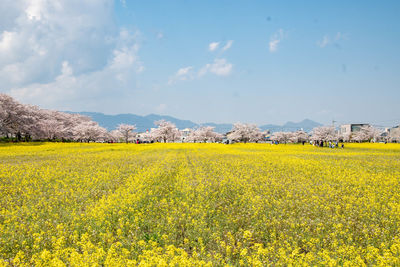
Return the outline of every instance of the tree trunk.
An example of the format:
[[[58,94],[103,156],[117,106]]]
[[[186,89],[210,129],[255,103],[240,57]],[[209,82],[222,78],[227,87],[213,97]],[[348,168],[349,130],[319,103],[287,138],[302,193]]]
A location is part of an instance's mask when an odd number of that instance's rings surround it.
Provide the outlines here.
[[[16,137],[16,141],[19,142],[21,141],[22,137],[20,132],[17,132]]]

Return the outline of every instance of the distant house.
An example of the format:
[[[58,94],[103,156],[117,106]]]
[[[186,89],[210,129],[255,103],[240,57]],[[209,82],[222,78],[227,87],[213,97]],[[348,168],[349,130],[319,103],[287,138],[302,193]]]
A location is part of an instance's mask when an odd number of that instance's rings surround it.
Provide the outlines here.
[[[390,128],[388,132],[389,132],[389,136],[391,141],[394,142],[400,142],[400,125],[397,126],[392,128]]]
[[[180,130],[181,134],[181,141],[184,142],[186,140],[193,130],[189,128],[184,128],[186,129]]]
[[[385,141],[389,141],[390,137],[390,128],[385,128],[384,131],[381,132],[380,136],[380,140]]]
[[[182,137],[186,137],[189,136],[189,135],[192,131],[192,129],[186,128],[182,130],[181,131]]]
[[[365,126],[369,126],[370,125],[365,123],[361,123],[359,124],[344,124],[340,126],[339,133],[345,135],[349,135],[356,132],[360,131],[361,128]]]

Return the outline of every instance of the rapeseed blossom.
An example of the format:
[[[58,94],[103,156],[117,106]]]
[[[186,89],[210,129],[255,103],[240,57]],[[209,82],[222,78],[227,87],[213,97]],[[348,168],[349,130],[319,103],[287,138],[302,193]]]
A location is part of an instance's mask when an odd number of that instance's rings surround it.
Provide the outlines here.
[[[297,145],[241,144],[230,145],[216,144],[65,144],[42,143],[0,145],[0,266],[156,266],[177,265],[181,266],[242,265],[324,265],[329,266],[400,265],[400,144],[348,144],[345,149],[328,149]]]

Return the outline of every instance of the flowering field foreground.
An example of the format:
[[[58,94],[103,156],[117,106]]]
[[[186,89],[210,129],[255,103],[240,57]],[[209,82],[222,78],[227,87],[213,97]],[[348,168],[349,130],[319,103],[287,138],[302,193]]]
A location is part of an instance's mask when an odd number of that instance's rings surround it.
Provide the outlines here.
[[[373,265],[377,264],[400,265],[400,144],[349,144],[343,149],[318,148],[308,145],[237,144],[233,145],[211,144],[153,144],[149,145],[117,144],[18,144],[14,145],[0,145],[0,265],[73,266],[175,265],[289,265]]]

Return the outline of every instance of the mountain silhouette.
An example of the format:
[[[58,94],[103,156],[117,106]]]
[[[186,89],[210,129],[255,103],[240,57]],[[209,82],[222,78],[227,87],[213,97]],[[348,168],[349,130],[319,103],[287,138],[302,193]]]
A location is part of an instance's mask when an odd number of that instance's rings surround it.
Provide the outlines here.
[[[191,128],[195,128],[203,126],[210,126],[215,127],[215,131],[221,133],[225,133],[231,130],[234,124],[226,123],[214,123],[210,122],[204,123],[196,123],[189,120],[182,120],[171,116],[154,114],[143,116],[132,114],[123,114],[109,115],[97,112],[69,112],[72,113],[77,113],[88,116],[94,121],[98,122],[100,126],[105,128],[110,131],[115,129],[122,123],[136,125],[136,132],[144,132],[156,127],[154,123],[160,120],[164,120],[172,122],[180,129]],[[302,129],[307,132],[311,131],[315,127],[321,126],[323,125],[310,119],[306,119],[300,122],[288,122],[283,125],[268,124],[259,126],[262,131],[269,130],[270,132],[285,131],[294,131]]]

